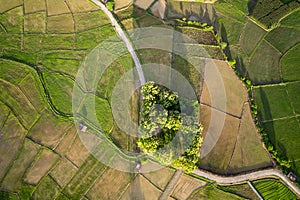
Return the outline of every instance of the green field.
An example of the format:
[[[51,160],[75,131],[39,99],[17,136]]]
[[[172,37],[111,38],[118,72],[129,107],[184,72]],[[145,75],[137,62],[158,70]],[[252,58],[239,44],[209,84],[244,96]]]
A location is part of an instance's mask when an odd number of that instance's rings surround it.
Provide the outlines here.
[[[279,198],[282,199],[297,199],[297,197],[280,181],[276,179],[262,179],[260,180],[254,181],[252,182],[254,186],[264,199],[274,199],[274,200]]]
[[[300,72],[300,70],[298,66],[300,59],[299,57],[300,53],[300,44],[296,45],[292,48],[285,54],[283,56],[281,59],[281,66],[282,77],[284,81],[296,81],[300,80],[299,76]]]
[[[260,116],[263,121],[267,120],[278,119],[284,117],[294,116],[293,115],[293,110],[290,102],[287,95],[286,87],[283,85],[273,85],[275,86],[256,87],[254,91],[254,93]],[[277,100],[280,99],[280,101]]]

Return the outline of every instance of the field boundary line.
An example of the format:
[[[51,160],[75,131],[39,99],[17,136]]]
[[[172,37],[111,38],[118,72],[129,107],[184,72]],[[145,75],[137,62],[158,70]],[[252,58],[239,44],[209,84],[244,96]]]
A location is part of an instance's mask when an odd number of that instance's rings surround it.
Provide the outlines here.
[[[245,101],[242,107],[241,116],[241,118],[239,120],[238,130],[234,145],[230,158],[230,159],[227,166],[225,171],[228,172],[228,168],[229,168],[234,154],[236,149],[237,144],[240,136],[240,131],[243,118],[245,107],[246,106],[247,106],[248,101]],[[243,164],[243,159],[242,162]]]
[[[4,25],[0,22],[0,26],[4,31],[6,34],[8,33],[7,30]]]
[[[73,25],[73,29],[74,39],[73,37],[74,41],[73,48],[76,49],[76,45],[77,47],[76,42],[76,25],[74,15],[70,8],[70,6],[68,2],[69,1],[64,1],[64,3],[67,7],[69,10],[72,17]],[[47,14],[48,16],[48,13]]]
[[[163,193],[164,191],[164,190],[160,188],[156,185],[148,178],[143,174],[141,172],[140,175],[144,178],[152,185],[156,188]]]
[[[300,116],[300,115],[294,115],[292,116],[287,116],[279,118],[272,119],[268,120],[263,120],[262,123],[274,122],[275,121],[283,120],[295,118]]]
[[[259,193],[255,188],[250,181],[247,181],[247,182],[250,187],[260,200],[264,200]]]
[[[239,119],[241,119],[241,117],[239,116],[237,116],[233,114],[227,112],[215,107],[210,105],[206,103],[201,102],[201,99],[200,101],[200,105],[208,106],[209,107],[215,110],[223,113],[232,117]]]
[[[282,55],[279,57],[282,57],[284,53],[283,53],[274,46],[273,47],[273,43],[272,45],[264,36],[263,40],[269,45],[273,48]]]
[[[179,180],[183,173],[183,170],[181,169],[177,169],[170,180],[169,181],[160,197],[159,196],[159,200],[167,200],[170,196],[172,193]]]
[[[299,7],[295,9],[285,15],[279,19],[277,23],[279,23],[279,25],[282,20],[295,12],[300,11],[300,7]],[[299,1],[299,3],[300,3],[300,2]]]

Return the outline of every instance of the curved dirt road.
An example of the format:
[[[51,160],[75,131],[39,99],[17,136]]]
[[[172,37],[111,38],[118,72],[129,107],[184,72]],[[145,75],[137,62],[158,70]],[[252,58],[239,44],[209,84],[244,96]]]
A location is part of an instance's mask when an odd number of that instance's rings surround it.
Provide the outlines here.
[[[195,170],[193,173],[211,180],[215,181],[219,184],[225,184],[223,185],[230,184],[235,184],[245,182],[249,180],[253,180],[263,178],[269,177],[273,177],[275,176],[280,178],[299,198],[300,196],[300,189],[291,181],[280,171],[276,169],[264,169],[266,170],[262,170],[245,174],[225,177],[226,176],[220,176],[206,171],[200,170]]]
[[[90,0],[93,2],[102,9],[109,18],[111,22],[111,23],[115,28],[119,36],[125,44],[133,59],[138,72],[138,74],[141,85],[143,85],[145,82],[144,74],[143,73],[140,62],[133,48],[133,47],[122,29],[114,17],[111,13],[105,6],[105,5],[98,0]]]
[[[266,170],[262,170],[245,174],[233,176],[228,176],[228,177],[216,175],[206,171],[200,170],[195,170],[193,173],[195,174],[217,182],[219,184],[235,184],[252,180],[269,177],[273,177],[275,176],[280,178],[300,199],[300,189],[291,181],[280,171],[276,169],[264,169]],[[116,31],[122,40],[125,44],[133,59],[136,66],[141,84],[144,84],[145,82],[144,74],[143,73],[140,62],[129,40],[120,26],[114,17],[108,9],[98,0],[90,0],[93,2],[102,9],[109,18],[113,26],[115,27]]]

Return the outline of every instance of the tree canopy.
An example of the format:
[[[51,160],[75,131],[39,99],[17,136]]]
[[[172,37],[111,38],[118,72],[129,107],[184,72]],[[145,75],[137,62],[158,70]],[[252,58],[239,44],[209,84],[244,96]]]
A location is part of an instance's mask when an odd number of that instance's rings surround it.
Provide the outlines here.
[[[140,126],[140,137],[137,142],[137,144],[142,151],[146,153],[159,162],[166,165],[171,165],[176,168],[181,168],[188,172],[195,170],[200,154],[200,149],[202,141],[201,133],[202,131],[202,127],[199,122],[197,116],[181,112],[184,109],[188,107],[195,108],[198,103],[187,99],[179,99],[177,94],[162,86],[157,85],[153,82],[147,82],[142,88],[142,93],[143,97]]]

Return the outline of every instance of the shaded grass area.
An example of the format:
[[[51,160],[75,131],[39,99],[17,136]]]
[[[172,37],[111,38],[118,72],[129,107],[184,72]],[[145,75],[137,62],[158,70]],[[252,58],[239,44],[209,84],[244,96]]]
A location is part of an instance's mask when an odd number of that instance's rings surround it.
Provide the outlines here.
[[[284,53],[300,41],[300,29],[281,27],[281,26],[277,28],[272,30],[266,37],[267,42],[268,41],[276,48],[281,52]]]
[[[255,193],[253,191],[248,184],[238,184],[240,185],[224,186],[218,186],[217,188],[222,190],[226,192],[232,193],[242,197],[248,199],[258,200],[259,199]]]
[[[299,171],[300,168],[299,163],[295,163],[294,160],[298,160],[300,157],[300,150],[299,143],[300,129],[299,122],[297,118],[293,117],[294,118],[289,118],[280,120],[276,120],[271,122],[267,122],[263,124],[263,127],[268,134],[268,136],[273,145],[278,152],[278,157],[281,158],[287,158],[292,161],[292,165],[291,169],[299,174],[300,170]]]
[[[299,115],[300,113],[300,82],[295,82],[293,83],[288,83],[286,86],[288,94],[289,99],[292,105],[294,111],[296,115]]]
[[[258,107],[259,114],[262,120],[271,120],[280,118],[284,117],[293,116],[293,111],[289,100],[287,94],[286,89],[284,85],[273,85],[275,86],[257,87],[254,90],[254,92],[255,100]]]
[[[252,58],[249,66],[248,69],[249,76],[253,83],[253,84],[258,85],[269,83],[279,83],[281,80],[280,73],[279,62],[281,55],[280,53],[266,42],[262,41],[263,42],[259,45]]]
[[[299,44],[290,49],[286,54],[285,53],[281,59],[281,68],[282,76],[284,81],[295,81],[300,80],[299,73],[300,75],[300,70],[299,66],[300,60],[300,44]]]
[[[254,23],[250,20],[248,20],[248,21],[244,28],[244,32],[241,36],[241,40],[240,38],[241,43],[241,47],[245,53],[249,56],[250,56],[253,51],[258,44],[259,42],[267,32],[256,24]]]
[[[204,65],[204,61],[203,59],[202,61],[203,63],[199,64],[199,66],[197,66],[197,68],[181,57],[177,55],[173,55],[172,68],[174,69],[183,75],[189,82],[192,86],[195,92],[198,99],[200,100],[200,96],[202,83],[202,76],[201,71],[203,71]]]
[[[192,193],[188,199],[190,200],[205,199],[219,200],[220,199],[228,200],[239,199],[246,199],[237,195],[226,192],[223,191],[217,188],[216,185],[207,185],[207,186],[199,188]]]

